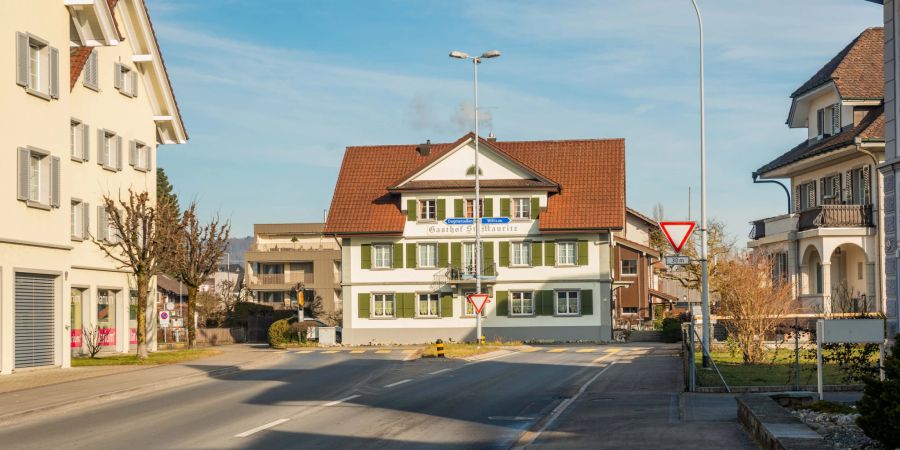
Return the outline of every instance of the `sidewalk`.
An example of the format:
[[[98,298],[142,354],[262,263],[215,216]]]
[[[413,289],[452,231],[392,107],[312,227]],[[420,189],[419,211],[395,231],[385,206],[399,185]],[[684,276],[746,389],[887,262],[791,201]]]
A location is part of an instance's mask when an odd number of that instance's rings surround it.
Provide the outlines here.
[[[7,423],[34,413],[63,409],[81,403],[101,400],[161,388],[165,386],[180,385],[212,376],[219,376],[253,366],[273,362],[282,356],[285,352],[270,349],[263,345],[238,344],[215,347],[221,354],[178,364],[151,366],[111,366],[81,367],[66,369],[52,369],[29,371],[0,377],[0,423]],[[102,382],[98,382],[98,377],[102,377]]]

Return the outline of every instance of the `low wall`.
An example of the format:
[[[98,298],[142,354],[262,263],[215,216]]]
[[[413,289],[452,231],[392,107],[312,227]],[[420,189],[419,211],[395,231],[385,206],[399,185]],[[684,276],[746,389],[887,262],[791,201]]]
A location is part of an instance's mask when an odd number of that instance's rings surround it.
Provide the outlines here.
[[[824,449],[829,448],[824,438],[791,414],[767,394],[745,394],[736,397],[738,421],[747,433],[761,449],[770,450],[809,449]]]
[[[241,328],[200,328],[196,330],[196,340],[198,344],[217,345],[246,342],[246,336],[244,330]]]

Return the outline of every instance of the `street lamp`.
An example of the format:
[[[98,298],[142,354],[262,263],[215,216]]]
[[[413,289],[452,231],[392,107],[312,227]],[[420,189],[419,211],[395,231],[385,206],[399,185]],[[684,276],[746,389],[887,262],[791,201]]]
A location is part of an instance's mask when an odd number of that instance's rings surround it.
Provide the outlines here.
[[[501,53],[497,50],[490,50],[477,57],[471,56],[464,52],[458,51],[450,51],[449,56],[456,59],[472,60],[474,71],[474,87],[475,157],[474,161],[475,183],[475,198],[473,202],[473,223],[475,230],[475,242],[474,246],[475,258],[475,268],[476,294],[481,294],[481,275],[482,257],[480,233],[480,190],[479,145],[478,102],[478,64],[480,64],[482,59],[489,59],[499,57]],[[476,339],[480,348],[482,340],[482,334],[481,313],[476,311]]]

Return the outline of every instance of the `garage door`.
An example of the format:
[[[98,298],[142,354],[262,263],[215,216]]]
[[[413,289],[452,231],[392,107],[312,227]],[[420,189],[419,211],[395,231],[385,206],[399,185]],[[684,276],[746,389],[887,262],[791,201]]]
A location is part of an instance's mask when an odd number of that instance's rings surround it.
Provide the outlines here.
[[[54,311],[54,296],[55,276],[18,273],[15,277],[15,368],[23,368],[54,365]]]

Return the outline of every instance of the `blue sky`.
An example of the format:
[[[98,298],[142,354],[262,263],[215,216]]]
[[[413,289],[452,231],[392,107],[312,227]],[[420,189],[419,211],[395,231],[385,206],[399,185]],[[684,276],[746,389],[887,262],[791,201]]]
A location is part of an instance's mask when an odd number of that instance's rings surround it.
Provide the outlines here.
[[[504,55],[480,68],[480,105],[485,119],[483,135],[492,130],[500,140],[525,140],[622,137],[626,139],[628,205],[647,213],[660,202],[668,218],[681,219],[687,215],[687,190],[693,186],[693,218],[699,216],[698,54],[696,20],[689,0],[573,1],[348,1],[146,0],[191,139],[185,146],[161,146],[157,162],[167,171],[183,203],[196,198],[204,215],[218,214],[231,219],[234,237],[252,234],[252,223],[320,221],[330,201],[345,146],[453,141],[471,128],[471,65],[446,57],[453,48],[473,53],[499,48]],[[881,6],[859,0],[700,0],[706,28],[707,122],[709,215],[726,222],[729,232],[744,242],[751,220],[784,213],[786,202],[783,191],[775,185],[753,185],[749,173],[804,139],[806,130],[791,130],[785,125],[790,93],[866,27],[881,25]]]

